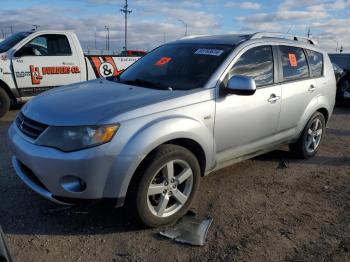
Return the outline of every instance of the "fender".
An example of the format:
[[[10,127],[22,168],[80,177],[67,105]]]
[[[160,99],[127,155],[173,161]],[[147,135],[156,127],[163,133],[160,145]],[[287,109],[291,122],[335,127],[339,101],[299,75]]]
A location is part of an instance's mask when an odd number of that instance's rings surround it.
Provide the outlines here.
[[[111,190],[119,193],[119,197],[125,197],[131,180],[137,168],[149,153],[160,145],[172,140],[181,138],[190,139],[198,143],[202,148],[205,154],[206,162],[206,170],[212,167],[215,164],[213,150],[214,140],[212,131],[203,123],[195,119],[184,116],[170,116],[156,119],[143,126],[131,136],[129,140],[122,149],[114,164],[114,168],[116,173],[112,172],[106,182],[105,193],[112,194]],[[129,162],[130,164],[127,171],[125,169],[123,175],[112,175],[118,173],[118,165],[119,167],[122,160],[122,163]]]
[[[329,119],[331,112],[330,110],[331,106],[327,103],[327,98],[321,95],[318,96],[313,98],[305,109],[303,114],[297,126],[296,131],[296,139],[298,138],[305,127],[307,123],[313,114],[317,111],[323,108],[327,110],[328,115],[328,119]]]
[[[20,96],[20,95],[14,76],[13,69],[9,59],[7,56],[4,56],[3,60],[0,60],[0,87],[2,87],[8,94],[11,100],[12,99],[15,103]]]

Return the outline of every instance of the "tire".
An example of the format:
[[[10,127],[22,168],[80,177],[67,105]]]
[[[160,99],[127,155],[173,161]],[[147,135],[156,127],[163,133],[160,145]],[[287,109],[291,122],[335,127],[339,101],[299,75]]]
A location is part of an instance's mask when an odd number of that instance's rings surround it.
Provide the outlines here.
[[[319,112],[315,112],[306,125],[301,135],[296,143],[289,145],[291,152],[297,157],[306,159],[315,156],[319,148],[323,138],[325,131],[325,118],[323,114]]]
[[[140,171],[143,172],[138,177],[133,189],[131,191],[130,199],[132,203],[131,208],[137,220],[148,227],[156,227],[172,223],[182,217],[188,210],[195,197],[199,187],[201,174],[200,167],[197,158],[188,150],[182,147],[175,145],[167,144],[161,146],[154,151],[146,163]]]
[[[0,118],[2,117],[9,111],[10,107],[10,99],[5,91],[0,86]]]

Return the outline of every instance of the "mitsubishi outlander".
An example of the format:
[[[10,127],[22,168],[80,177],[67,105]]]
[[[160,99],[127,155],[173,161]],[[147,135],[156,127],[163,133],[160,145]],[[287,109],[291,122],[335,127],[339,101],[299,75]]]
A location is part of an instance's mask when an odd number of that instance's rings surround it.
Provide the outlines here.
[[[117,77],[102,79],[61,87],[44,93],[34,98],[23,107],[8,132],[14,154],[12,160],[15,171],[27,186],[44,197],[57,203],[68,204],[84,201],[109,199],[114,201],[116,207],[125,203],[130,206],[136,217],[147,226],[154,227],[170,223],[178,219],[186,213],[197,193],[201,177],[226,166],[272,150],[283,144],[289,144],[291,151],[301,158],[313,157],[319,148],[334,107],[336,91],[336,81],[329,57],[313,40],[287,35],[272,33],[257,33],[249,35],[228,35],[188,37],[160,46],[136,62]]]

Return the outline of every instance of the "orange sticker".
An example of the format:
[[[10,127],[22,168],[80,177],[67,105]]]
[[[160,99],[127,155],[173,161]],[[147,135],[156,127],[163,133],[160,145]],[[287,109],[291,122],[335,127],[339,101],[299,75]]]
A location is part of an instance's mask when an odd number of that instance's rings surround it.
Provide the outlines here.
[[[155,64],[157,66],[163,66],[170,62],[172,59],[173,58],[167,57],[162,57],[162,58],[158,60]]]
[[[291,53],[288,54],[289,58],[290,64],[292,67],[297,67],[297,62],[296,55]]]

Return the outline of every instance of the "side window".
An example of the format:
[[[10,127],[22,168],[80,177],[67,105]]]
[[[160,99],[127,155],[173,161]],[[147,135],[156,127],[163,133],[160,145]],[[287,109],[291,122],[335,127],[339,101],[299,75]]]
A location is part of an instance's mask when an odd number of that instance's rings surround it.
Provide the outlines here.
[[[308,58],[309,63],[311,68],[312,74],[315,77],[321,77],[323,74],[323,56],[321,53],[314,51],[310,50],[306,50],[306,51]]]
[[[65,35],[43,35],[37,37],[23,47],[21,48],[20,52],[22,56],[57,56],[70,55],[72,54],[69,42]]]
[[[298,80],[309,77],[310,76],[309,71],[308,65],[306,59],[303,49],[301,48],[289,46],[280,46],[283,71],[283,81],[289,81]]]
[[[272,46],[259,46],[251,49],[245,52],[233,66],[230,72],[229,76],[238,75],[246,76],[250,77],[254,79],[257,87],[273,84],[273,72],[274,68],[273,63]]]

